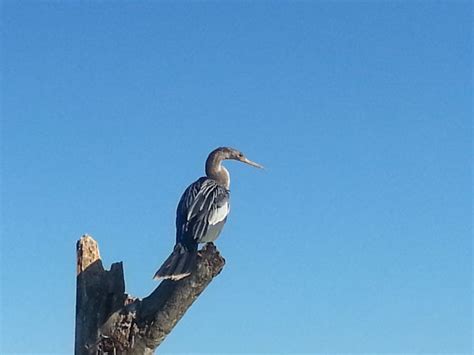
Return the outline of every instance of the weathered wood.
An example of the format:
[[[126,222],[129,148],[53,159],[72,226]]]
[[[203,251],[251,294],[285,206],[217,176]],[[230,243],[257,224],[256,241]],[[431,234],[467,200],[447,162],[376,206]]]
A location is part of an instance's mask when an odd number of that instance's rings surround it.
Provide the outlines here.
[[[76,354],[96,354],[95,345],[100,339],[100,326],[107,320],[111,313],[122,307],[126,296],[124,292],[125,288],[122,263],[114,263],[109,271],[104,270],[101,259],[97,243],[92,237],[85,235],[77,243],[77,277],[76,300],[76,331],[75,350]]]
[[[112,354],[141,355],[152,354],[214,277],[218,275],[224,266],[225,262],[213,244],[208,244],[200,251],[197,270],[190,276],[178,281],[165,280],[147,297],[140,299],[129,296],[125,293],[125,286],[122,263],[113,263],[110,271],[104,270],[101,260],[97,243],[89,236],[84,236],[77,242],[77,271],[76,328],[75,355]]]

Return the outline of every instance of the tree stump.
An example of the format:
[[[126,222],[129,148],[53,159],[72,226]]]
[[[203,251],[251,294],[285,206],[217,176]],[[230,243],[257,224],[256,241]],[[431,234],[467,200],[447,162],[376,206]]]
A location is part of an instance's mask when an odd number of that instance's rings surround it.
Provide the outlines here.
[[[204,290],[214,277],[218,275],[224,267],[225,261],[212,243],[205,245],[199,253],[197,270],[189,276],[179,281],[165,280],[148,296],[142,299],[133,297],[125,293],[125,284],[122,262],[112,264],[111,270],[105,270],[102,263],[97,242],[91,236],[85,235],[77,243],[77,273],[75,355],[121,354],[128,355],[144,355],[152,354],[182,317],[186,311]]]

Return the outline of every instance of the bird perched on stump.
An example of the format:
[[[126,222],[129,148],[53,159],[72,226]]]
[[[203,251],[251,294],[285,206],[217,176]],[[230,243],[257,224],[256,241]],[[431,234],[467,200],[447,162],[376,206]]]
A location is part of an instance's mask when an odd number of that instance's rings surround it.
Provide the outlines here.
[[[164,279],[179,280],[191,274],[197,268],[197,260],[198,244],[212,242],[216,240],[223,228],[230,210],[229,197],[230,175],[226,168],[222,165],[222,161],[230,159],[242,162],[258,168],[264,167],[248,159],[238,150],[227,147],[220,147],[211,152],[207,158],[205,168],[206,176],[200,178],[189,186],[182,195],[177,208],[176,219],[176,243],[173,251],[156,273],[154,279]]]

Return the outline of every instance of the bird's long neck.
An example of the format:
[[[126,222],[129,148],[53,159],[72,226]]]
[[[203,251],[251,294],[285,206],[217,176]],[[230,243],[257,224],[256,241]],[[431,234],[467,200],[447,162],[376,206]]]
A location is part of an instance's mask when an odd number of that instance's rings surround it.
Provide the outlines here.
[[[226,168],[222,164],[223,157],[218,152],[213,152],[208,156],[206,163],[206,173],[207,177],[214,180],[221,185],[229,189],[230,185],[230,177],[229,173]]]

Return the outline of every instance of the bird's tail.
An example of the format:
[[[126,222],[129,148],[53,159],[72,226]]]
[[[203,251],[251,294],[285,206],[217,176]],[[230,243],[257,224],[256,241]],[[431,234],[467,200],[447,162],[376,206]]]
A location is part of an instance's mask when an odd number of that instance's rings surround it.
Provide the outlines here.
[[[197,248],[190,250],[181,244],[176,244],[172,253],[165,261],[155,274],[153,279],[164,279],[179,280],[185,277],[190,275],[196,269],[197,265]]]

